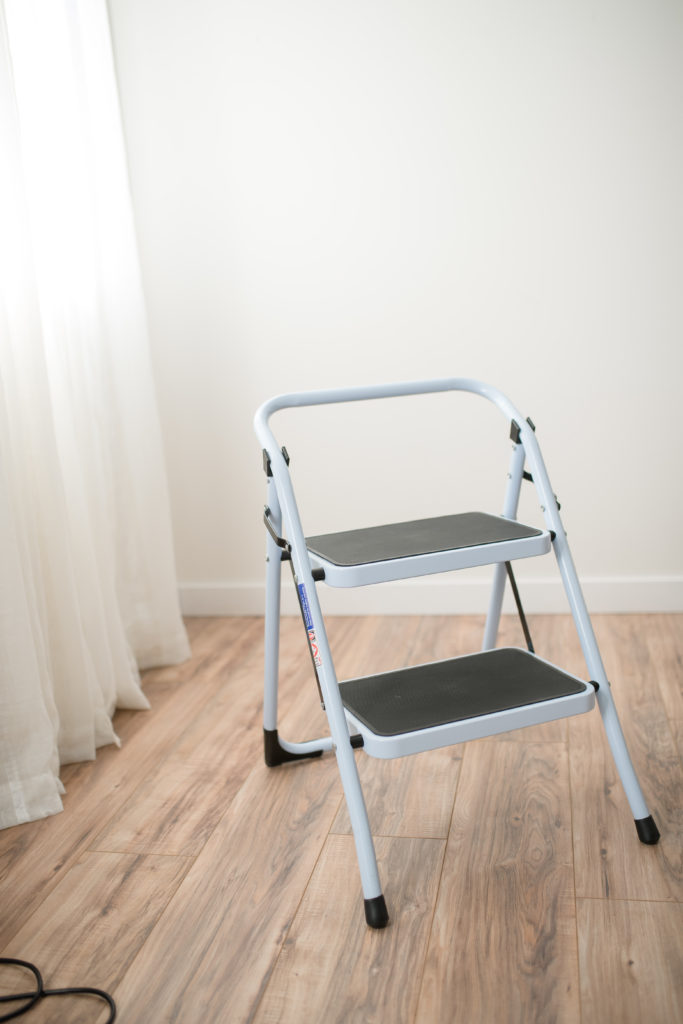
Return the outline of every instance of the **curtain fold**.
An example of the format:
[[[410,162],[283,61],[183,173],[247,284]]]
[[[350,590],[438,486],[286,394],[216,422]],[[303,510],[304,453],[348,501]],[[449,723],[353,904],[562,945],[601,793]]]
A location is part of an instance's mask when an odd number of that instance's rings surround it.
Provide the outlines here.
[[[137,668],[183,661],[190,654],[178,607],[167,490],[105,0],[0,0],[0,703],[0,828],[57,812],[61,806],[58,764],[93,758],[98,746],[117,741],[111,721],[115,707],[146,708]]]

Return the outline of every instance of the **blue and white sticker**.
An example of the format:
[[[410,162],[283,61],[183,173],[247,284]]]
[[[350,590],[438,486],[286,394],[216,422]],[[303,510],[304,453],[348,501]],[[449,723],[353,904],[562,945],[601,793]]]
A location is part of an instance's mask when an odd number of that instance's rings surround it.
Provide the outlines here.
[[[298,584],[298,589],[304,621],[308,636],[312,656],[315,666],[321,667],[322,663],[316,636],[311,612],[304,584]]]
[[[312,630],[314,627],[312,617],[304,584],[298,584],[298,589],[305,625],[307,630]]]

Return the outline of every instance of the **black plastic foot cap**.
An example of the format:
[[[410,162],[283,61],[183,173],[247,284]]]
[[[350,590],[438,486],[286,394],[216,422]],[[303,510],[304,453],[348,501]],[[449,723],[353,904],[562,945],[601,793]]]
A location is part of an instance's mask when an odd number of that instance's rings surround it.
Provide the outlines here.
[[[278,735],[278,729],[270,730],[264,729],[264,752],[265,762],[268,767],[274,767],[286,763],[307,758],[317,757],[322,755],[322,750],[317,750],[307,753],[295,753],[288,751],[281,746]]]
[[[660,833],[656,825],[652,816],[641,819],[635,819],[635,823],[639,839],[643,844],[653,845],[657,844],[660,838]]]
[[[383,893],[378,896],[370,899],[364,899],[366,923],[371,927],[377,929],[385,928],[389,921],[388,913]]]

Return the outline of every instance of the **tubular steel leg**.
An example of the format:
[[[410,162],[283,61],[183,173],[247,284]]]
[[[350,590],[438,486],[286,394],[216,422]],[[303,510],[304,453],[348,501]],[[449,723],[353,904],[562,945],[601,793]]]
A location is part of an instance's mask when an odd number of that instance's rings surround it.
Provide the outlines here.
[[[325,707],[335,748],[338,767],[349,814],[357,855],[364,899],[366,921],[372,928],[382,928],[387,925],[389,918],[380,882],[373,840],[353,749],[325,627],[314,583],[309,575],[308,604],[319,657],[319,676],[324,698]]]
[[[277,730],[278,704],[280,610],[281,550],[268,533],[266,552],[266,591],[264,637],[264,730]],[[269,480],[268,494],[271,517],[277,530],[281,530],[282,517],[272,481]]]
[[[334,745],[331,737],[303,743],[288,743],[279,739],[277,724],[279,655],[281,565],[282,550],[268,534],[267,550],[265,629],[264,708],[264,747],[266,764],[270,767],[301,758],[319,756],[324,749],[332,749]],[[380,884],[372,838],[354,756],[348,736],[348,730],[343,712],[336,726],[338,732],[342,731],[342,740],[338,743],[336,752],[339,771],[349,811],[356,847],[363,891],[367,924],[375,928],[384,927],[388,922],[388,916]],[[282,517],[274,486],[269,480],[269,501],[270,517],[276,532],[281,533]]]
[[[347,739],[336,748],[337,761],[350,819],[355,843],[363,893],[366,923],[373,928],[384,928],[388,923],[388,913],[379,878],[375,851],[365,804],[352,747],[348,738],[348,730],[344,722]]]
[[[482,650],[489,650],[496,647],[506,580],[506,571],[504,563],[497,563],[494,568],[493,581],[485,627]]]
[[[320,604],[305,550],[305,544],[299,521],[292,519],[293,547],[292,553],[295,579],[304,611],[304,618],[317,671],[343,789],[348,809],[356,849],[364,901],[366,921],[372,928],[384,928],[389,920],[378,872],[375,850],[353,749]]]
[[[506,577],[505,563],[497,563],[494,569],[493,582],[485,628],[482,650],[494,649],[496,645],[502,607]],[[515,444],[510,462],[507,487],[504,501],[503,516],[510,519],[516,519],[523,474],[525,457],[524,447],[520,444]]]
[[[559,513],[559,509],[533,429],[522,423],[521,437],[548,528],[554,532],[553,548],[590,677],[598,685],[597,700],[603,723],[614,761],[634,818],[638,835],[642,842],[655,845],[659,838],[658,829],[649,811],[627,748],[597,643]]]
[[[299,743],[290,743],[280,739],[277,726],[278,718],[279,640],[280,635],[281,575],[282,550],[268,533],[267,540],[266,594],[264,633],[264,706],[263,715],[264,737],[264,755],[266,766],[271,767],[303,758],[320,756],[324,750],[332,748],[332,740],[327,738]],[[268,505],[271,521],[278,534],[282,528],[282,515],[272,479],[268,481]]]
[[[597,702],[616,768],[632,812],[638,835],[642,842],[653,845],[659,840],[659,831],[650,813],[629,754],[610,687],[568,545],[565,533],[558,516],[558,529],[553,545],[583,652],[591,679],[598,683]]]

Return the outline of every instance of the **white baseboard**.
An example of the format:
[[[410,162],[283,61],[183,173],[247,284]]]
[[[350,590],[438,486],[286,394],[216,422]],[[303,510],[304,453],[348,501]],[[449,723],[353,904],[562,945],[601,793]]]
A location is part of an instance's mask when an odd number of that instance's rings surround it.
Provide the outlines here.
[[[481,614],[487,611],[490,583],[483,579],[459,580],[430,578],[405,581],[349,590],[320,587],[319,591],[324,613],[335,615],[374,614],[408,615],[423,614]],[[683,612],[683,577],[645,576],[629,577],[586,578],[581,581],[589,613],[638,613]],[[185,616],[235,616],[264,614],[265,588],[263,583],[242,584],[226,583],[186,583],[179,586],[181,609]],[[519,578],[518,583],[525,609],[529,614],[566,613],[569,609],[560,579]],[[296,597],[290,580],[286,580],[282,595],[282,614],[299,614]],[[511,595],[506,591],[504,612],[514,612]]]

